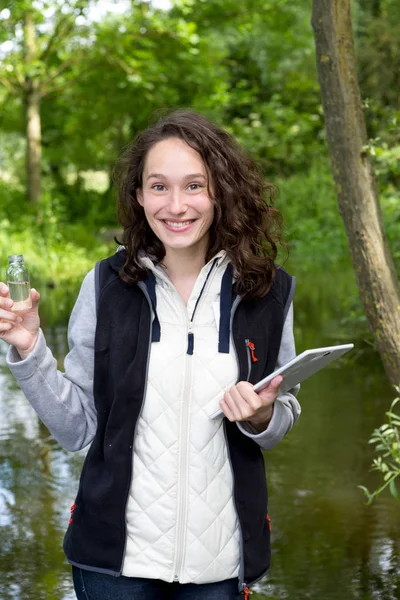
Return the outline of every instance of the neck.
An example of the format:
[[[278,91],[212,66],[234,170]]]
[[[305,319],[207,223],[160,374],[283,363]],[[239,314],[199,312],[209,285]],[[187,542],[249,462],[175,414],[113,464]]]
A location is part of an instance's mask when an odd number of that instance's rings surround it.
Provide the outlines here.
[[[177,252],[173,250],[168,250],[162,262],[166,269],[169,277],[172,281],[195,280],[205,264],[205,251],[199,252],[199,250],[190,248],[183,250],[185,251],[180,250]]]

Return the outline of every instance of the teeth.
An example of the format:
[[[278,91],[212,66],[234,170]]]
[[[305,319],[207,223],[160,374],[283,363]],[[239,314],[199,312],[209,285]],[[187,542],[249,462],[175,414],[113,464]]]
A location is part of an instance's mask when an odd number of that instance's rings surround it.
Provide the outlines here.
[[[181,222],[177,222],[165,221],[166,224],[171,227],[178,228],[182,228],[192,223],[191,219],[190,221]]]

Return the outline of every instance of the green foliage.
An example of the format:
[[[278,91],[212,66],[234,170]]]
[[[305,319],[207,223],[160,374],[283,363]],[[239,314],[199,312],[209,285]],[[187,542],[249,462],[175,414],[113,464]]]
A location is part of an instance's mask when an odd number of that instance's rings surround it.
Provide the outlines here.
[[[400,475],[400,415],[393,410],[400,401],[400,397],[397,397],[392,403],[390,409],[386,413],[388,420],[385,424],[374,430],[369,442],[375,446],[374,450],[377,455],[373,460],[373,465],[372,469],[378,471],[381,475],[383,479],[383,485],[371,493],[365,486],[359,486],[364,492],[370,504],[384,489],[388,487],[393,497],[399,500],[399,495],[396,486],[396,480]],[[400,394],[400,387],[396,387],[396,391]]]
[[[400,193],[399,189],[400,179],[400,111],[393,108],[385,111],[385,118],[382,122],[383,128],[379,137],[370,140],[365,149],[373,160],[375,171],[377,176],[381,203],[384,218],[385,226],[392,252],[400,275]],[[376,114],[378,110],[376,103],[366,102],[367,111]]]
[[[40,247],[41,256],[50,248],[63,256],[65,244],[72,243],[78,255],[92,257],[92,248],[98,248],[102,233],[115,229],[115,192],[109,183],[100,189],[93,181],[100,176],[110,183],[115,161],[126,144],[157,115],[174,106],[195,107],[230,131],[260,163],[267,179],[279,187],[278,206],[284,214],[290,251],[298,269],[337,269],[348,257],[347,243],[338,210],[324,139],[324,129],[315,64],[314,42],[310,22],[310,2],[305,0],[295,3],[284,0],[175,0],[171,10],[158,10],[143,0],[126,3],[126,11],[110,11],[95,19],[98,1],[3,0],[1,13],[0,41],[12,43],[0,57],[0,99],[4,108],[0,114],[0,219],[11,224],[1,229],[9,242],[3,242],[4,251],[15,244]],[[395,18],[399,10],[396,0],[353,2],[360,80],[371,139],[366,149],[373,157],[378,177],[383,214],[393,254],[400,270],[400,148],[398,99],[400,92],[398,70],[400,19]],[[43,196],[35,209],[25,202],[23,88],[27,76],[41,86],[42,154]],[[340,290],[345,324],[355,324],[365,336],[367,329],[362,308],[352,285],[351,291]],[[36,49],[28,61],[24,52],[23,23],[26,10],[33,19]],[[75,266],[79,278],[89,264]],[[54,272],[43,278],[53,280]],[[39,270],[48,273],[42,263]]]
[[[99,229],[94,227],[96,208],[94,203],[88,215],[88,221],[70,222],[63,202],[56,194],[44,193],[38,207],[32,208],[20,191],[14,191],[8,186],[0,186],[0,205],[7,205],[8,210],[0,221],[0,261],[2,273],[0,280],[4,281],[7,264],[7,255],[23,253],[30,272],[32,285],[41,292],[42,320],[47,325],[64,325],[68,318],[83,278],[88,271],[93,268],[95,263],[113,252],[116,244],[106,242]]]
[[[245,0],[240,3],[223,0],[209,2],[178,2],[175,12],[196,21],[200,37],[212,41],[217,35],[220,39],[221,56],[226,78],[226,100],[221,119],[229,131],[260,160],[269,176],[275,175],[286,176],[310,165],[310,156],[318,154],[323,146],[322,121],[314,54],[314,43],[310,23],[310,5],[306,2],[292,3],[280,0]]]
[[[347,254],[347,243],[343,225],[337,209],[337,203],[328,157],[322,157],[313,163],[306,172],[300,172],[285,179],[278,179],[276,182],[279,193],[277,201],[277,205],[283,215],[286,224],[285,235],[290,247],[290,252],[308,267],[312,265],[316,267],[330,268],[341,261]]]

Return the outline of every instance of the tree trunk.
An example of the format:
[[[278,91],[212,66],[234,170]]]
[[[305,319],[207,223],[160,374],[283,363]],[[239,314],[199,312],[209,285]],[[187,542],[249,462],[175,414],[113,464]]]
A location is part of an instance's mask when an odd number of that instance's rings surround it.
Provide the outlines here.
[[[365,148],[368,142],[364,115],[358,86],[355,54],[350,12],[350,0],[313,0],[312,24],[316,43],[317,66],[325,119],[327,139],[340,212],[345,226],[361,299],[364,305],[369,325],[374,335],[379,352],[389,379],[394,384],[400,384],[400,295],[395,268],[384,231],[374,171]]]
[[[40,199],[41,189],[41,131],[40,108],[40,92],[33,85],[30,89],[26,90],[25,97],[26,136],[26,158],[27,180],[27,188],[28,200],[31,202],[36,202]]]
[[[24,57],[26,73],[25,77],[24,92],[26,143],[26,162],[27,190],[28,200],[31,202],[36,202],[40,199],[41,187],[41,130],[40,107],[40,89],[39,82],[31,77],[30,72],[30,68],[35,58],[36,50],[34,24],[31,14],[27,11],[24,18]]]

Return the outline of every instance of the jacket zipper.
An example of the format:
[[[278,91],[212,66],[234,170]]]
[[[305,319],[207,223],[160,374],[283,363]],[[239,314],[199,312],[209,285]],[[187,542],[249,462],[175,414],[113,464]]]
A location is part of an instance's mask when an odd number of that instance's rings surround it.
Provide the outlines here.
[[[189,429],[190,403],[189,404],[192,367],[192,354],[187,353],[184,392],[181,412],[180,427],[180,437],[178,466],[178,492],[176,526],[175,558],[173,568],[173,581],[178,582],[183,563],[187,514],[187,477]],[[194,343],[194,324],[196,315],[215,273],[214,267],[218,264],[218,260],[215,260],[210,270],[195,306],[191,319],[187,321],[187,339]],[[187,308],[182,301],[186,313]]]
[[[187,453],[188,439],[189,403],[190,385],[192,366],[192,355],[187,355],[184,390],[181,412],[180,424],[178,470],[178,493],[177,506],[176,529],[175,552],[173,571],[173,580],[178,582],[183,560],[185,536],[185,531],[187,507],[186,508],[187,500]],[[189,322],[188,333],[191,333],[193,325]]]
[[[142,401],[138,417],[135,426],[133,434],[131,450],[132,454],[131,473],[127,490],[125,502],[124,518],[125,536],[124,549],[119,574],[121,576],[123,568],[126,552],[127,543],[126,522],[126,510],[128,499],[133,477],[133,462],[134,442],[138,425],[143,409],[147,388],[148,375],[152,333],[152,319],[151,317],[153,309],[151,300],[145,286],[142,282],[138,282],[138,286],[142,291],[149,305],[150,311],[149,341],[148,345],[146,369],[145,380],[145,384],[143,392]]]

